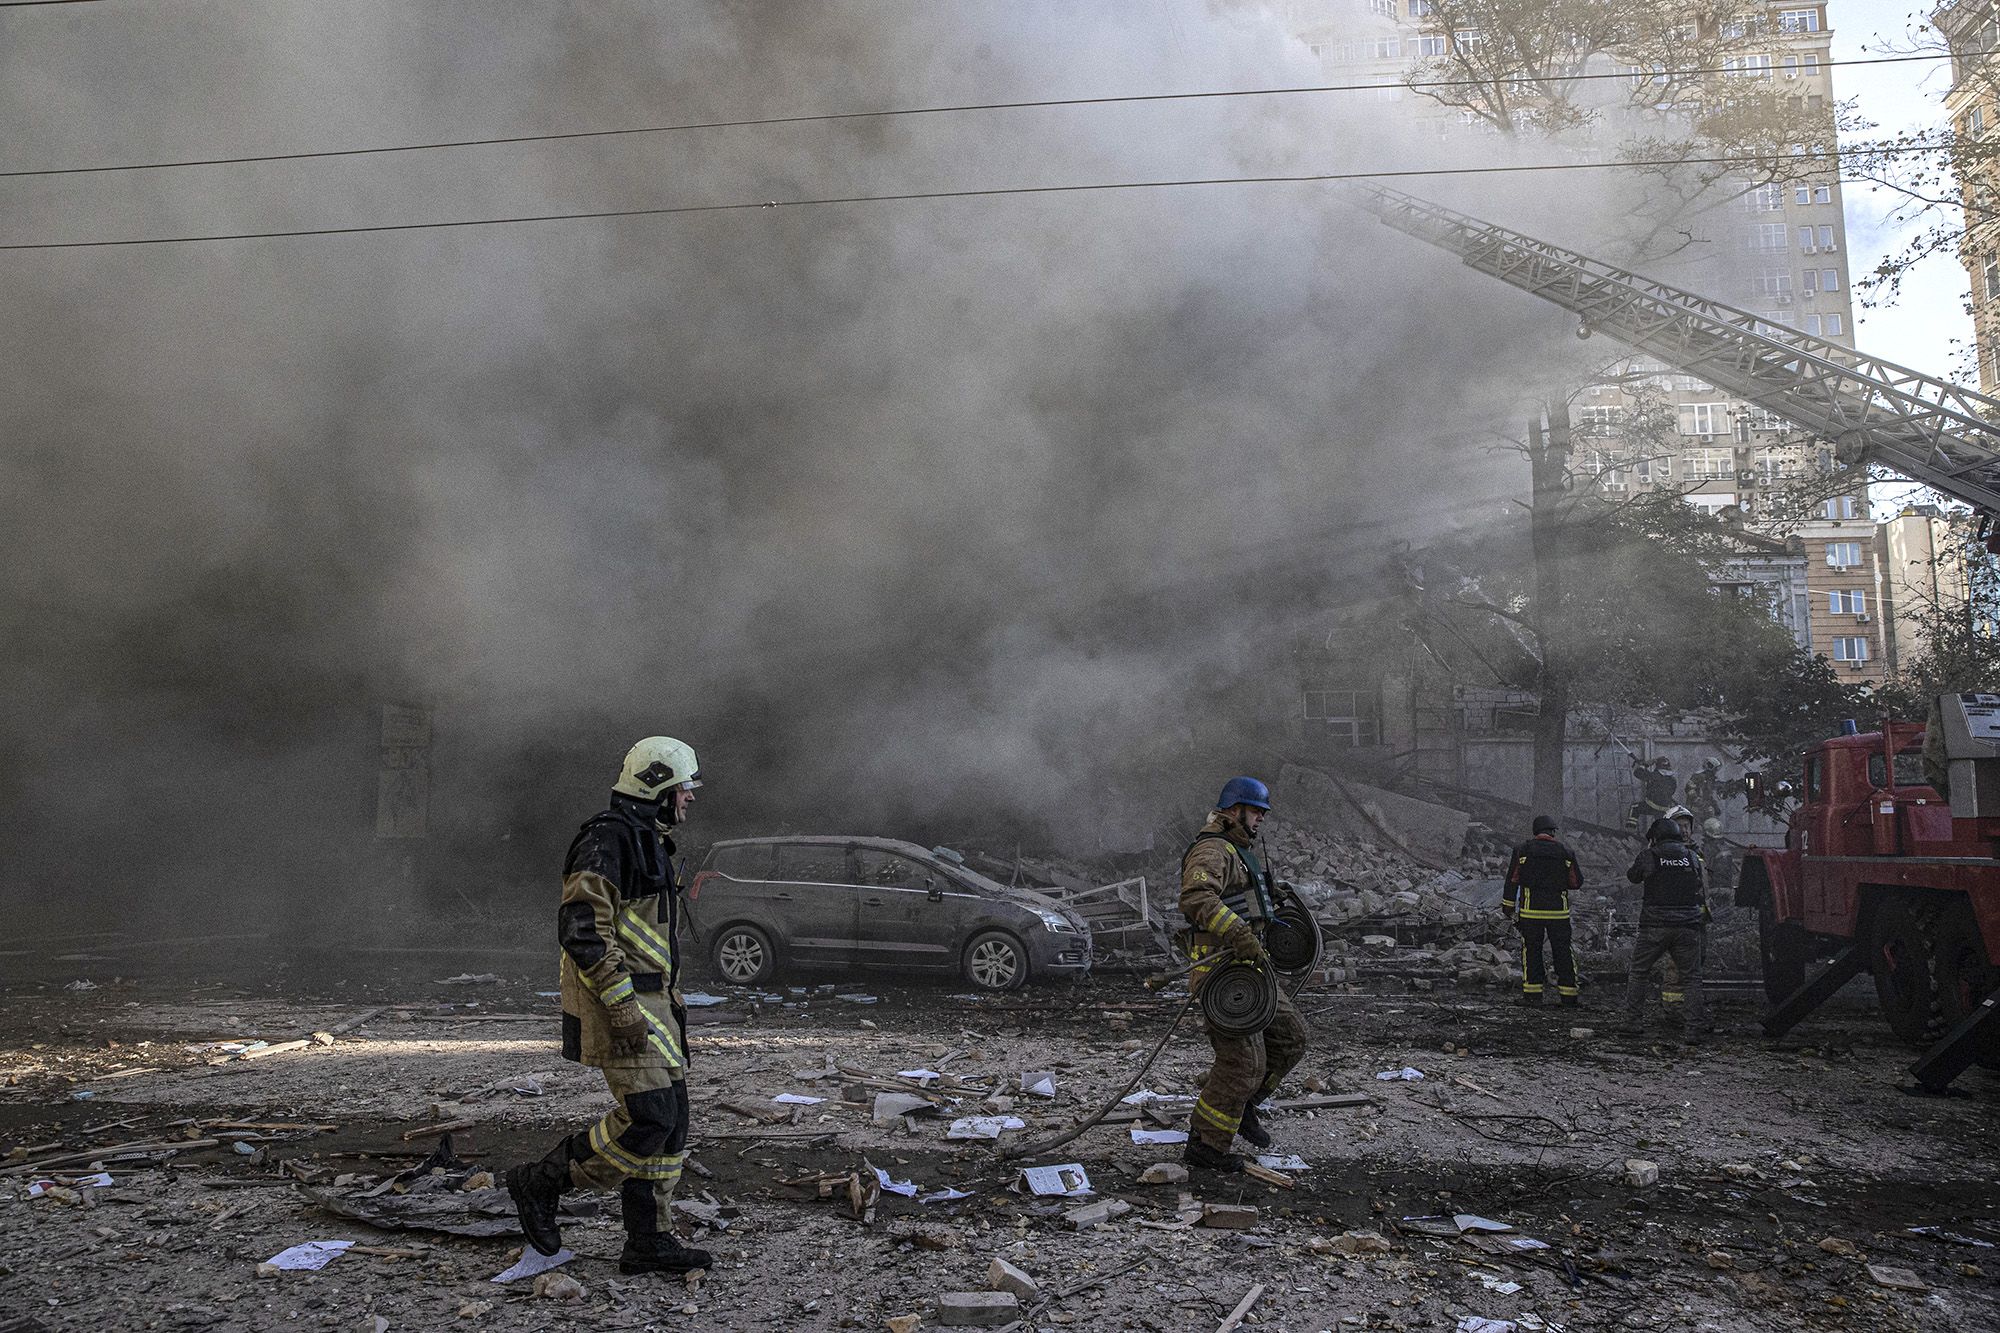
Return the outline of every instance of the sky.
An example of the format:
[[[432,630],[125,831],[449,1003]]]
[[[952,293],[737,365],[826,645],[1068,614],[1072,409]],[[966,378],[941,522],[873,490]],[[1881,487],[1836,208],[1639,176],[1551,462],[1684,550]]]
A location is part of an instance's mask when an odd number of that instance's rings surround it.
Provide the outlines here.
[[[1956,378],[1965,370],[1955,343],[1972,337],[1971,321],[1964,309],[1968,283],[1963,269],[1951,258],[1937,257],[1922,264],[1906,282],[1895,305],[1857,309],[1857,343],[1867,351],[1930,373]],[[1950,82],[1946,61],[1840,67],[1834,74],[1836,96],[1854,102],[1859,113],[1886,134],[1905,128],[1936,128],[1944,121],[1943,101]],[[1935,33],[1917,29],[1918,17],[1903,0],[1832,0],[1833,59],[1850,61],[1884,53]],[[1852,185],[1845,191],[1851,274],[1858,278],[1907,241],[1908,229],[1890,218],[1896,201],[1888,192]]]

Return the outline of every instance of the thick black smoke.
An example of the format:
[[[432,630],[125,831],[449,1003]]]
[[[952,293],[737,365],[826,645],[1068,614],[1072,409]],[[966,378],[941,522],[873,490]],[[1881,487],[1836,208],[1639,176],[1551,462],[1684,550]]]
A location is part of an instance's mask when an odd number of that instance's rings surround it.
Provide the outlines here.
[[[1065,833],[1165,764],[1188,791],[1259,749],[1252,716],[1295,628],[1376,578],[1387,542],[1451,523],[1456,506],[1516,487],[1508,462],[1464,442],[1509,415],[1561,321],[1337,204],[1329,186],[1217,187],[774,209],[683,217],[0,255],[5,562],[0,887],[10,902],[174,909],[359,901],[398,859],[373,839],[381,705],[433,709],[433,832],[422,871],[474,893],[546,871],[635,736],[669,730],[697,744],[711,780],[702,812],[731,824],[876,831],[973,818]],[[8,168],[988,100],[1317,82],[1321,73],[1268,6],[1211,4],[811,3],[218,4],[0,20]],[[13,240],[133,236],[1445,162],[1439,138],[1383,120],[1377,102],[1333,96],[901,118],[0,184],[0,235]],[[1204,717],[1236,729],[1234,753],[1208,749]]]

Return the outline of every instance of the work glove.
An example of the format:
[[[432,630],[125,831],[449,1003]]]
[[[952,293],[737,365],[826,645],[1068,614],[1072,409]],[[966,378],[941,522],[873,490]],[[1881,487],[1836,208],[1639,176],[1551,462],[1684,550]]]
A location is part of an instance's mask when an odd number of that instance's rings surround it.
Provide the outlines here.
[[[1260,961],[1265,955],[1264,948],[1251,927],[1247,923],[1239,922],[1224,933],[1223,940],[1235,958],[1253,962]]]
[[[611,1036],[609,1053],[616,1057],[628,1057],[642,1054],[646,1046],[648,1026],[644,1013],[636,999],[628,998],[606,1007]]]

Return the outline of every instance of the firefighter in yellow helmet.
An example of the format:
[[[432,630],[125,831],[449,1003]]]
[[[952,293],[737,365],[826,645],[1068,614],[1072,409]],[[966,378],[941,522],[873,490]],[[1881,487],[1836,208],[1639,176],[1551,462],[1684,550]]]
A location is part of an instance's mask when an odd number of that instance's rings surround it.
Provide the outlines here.
[[[1179,906],[1190,925],[1191,987],[1198,991],[1212,970],[1231,956],[1270,967],[1260,934],[1273,912],[1275,884],[1253,849],[1258,827],[1271,808],[1268,787],[1256,778],[1236,777],[1225,783],[1215,809],[1184,855]],[[1223,1172],[1242,1171],[1244,1160],[1230,1149],[1239,1135],[1258,1149],[1269,1148],[1273,1139],[1260,1122],[1255,1105],[1270,1095],[1302,1058],[1308,1038],[1305,1023],[1280,986],[1276,1015],[1263,1031],[1246,1036],[1231,1035],[1207,1026],[1214,1060],[1192,1114],[1184,1160],[1195,1166]]]
[[[628,752],[607,809],[586,821],[572,843],[565,863],[559,914],[563,1055],[602,1070],[615,1106],[595,1124],[564,1139],[545,1158],[508,1169],[505,1178],[524,1232],[536,1251],[553,1255],[561,1247],[557,1219],[560,1196],[569,1189],[619,1189],[627,1239],[619,1260],[621,1273],[682,1272],[711,1266],[710,1254],[681,1244],[672,1230],[671,1201],[686,1157],[689,1105],[684,1078],[686,1066],[685,1006],[678,991],[680,891],[668,829],[685,821],[702,779],[692,747],[672,737],[643,738]]]

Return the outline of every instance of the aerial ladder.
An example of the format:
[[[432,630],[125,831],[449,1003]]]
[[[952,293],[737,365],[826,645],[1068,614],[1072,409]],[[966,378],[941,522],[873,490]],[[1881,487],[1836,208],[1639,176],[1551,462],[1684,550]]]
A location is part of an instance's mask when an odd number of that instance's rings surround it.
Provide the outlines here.
[[[1832,963],[1810,979],[1799,957],[1794,978],[1765,945],[1766,982],[1776,1003],[1764,1022],[1767,1033],[1779,1036],[1863,969],[1873,969],[1885,1015],[1898,1034],[1929,1048],[1911,1070],[1923,1088],[1939,1092],[1975,1060],[2000,1063],[2000,838],[2000,694],[1963,694],[1939,699],[1953,772],[1949,805],[1934,788],[1898,774],[1896,758],[1917,754],[1925,728],[1886,722],[1880,735],[1845,735],[1812,747],[1829,786],[1794,812],[1786,848],[1754,852],[1736,899],[1756,898],[1767,929],[1838,947]],[[1347,198],[1399,230],[1458,255],[1468,265],[1576,314],[1581,335],[1600,331],[1830,441],[1843,464],[1879,464],[1975,508],[1991,549],[2000,549],[2000,402],[1932,376],[1767,321],[1746,311],[1397,191],[1361,186]]]
[[[2000,402],[1942,379],[1765,320],[1746,311],[1396,190],[1362,186],[1351,188],[1346,199],[1398,230],[1459,256],[1466,265],[1553,303],[1579,317],[1579,336],[1601,332],[1755,405],[1828,442],[1844,465],[1878,464],[1976,509],[1992,549],[2000,549],[1993,519],[2000,514]]]

